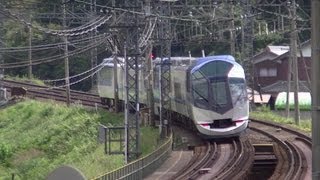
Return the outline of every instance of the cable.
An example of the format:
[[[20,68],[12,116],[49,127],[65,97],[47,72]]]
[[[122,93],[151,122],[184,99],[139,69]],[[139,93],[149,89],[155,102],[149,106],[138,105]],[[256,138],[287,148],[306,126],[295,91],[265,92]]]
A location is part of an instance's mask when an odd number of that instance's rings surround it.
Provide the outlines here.
[[[124,12],[140,15],[146,16],[147,14],[143,12],[134,11],[125,9],[112,7],[100,5],[97,5],[97,7],[104,8],[108,9],[113,10]],[[149,14],[149,16],[157,17],[166,19],[170,19],[184,21],[194,21],[193,19],[181,18],[179,18],[171,16],[165,16],[157,14]],[[89,5],[90,5],[92,4],[84,1],[78,0],[74,0],[77,2]]]
[[[24,67],[32,65],[36,65],[44,63],[53,62],[51,61],[59,60],[66,57],[72,56],[78,54],[79,54],[93,48],[98,46],[106,42],[108,40],[101,40],[101,41],[96,43],[93,45],[86,46],[86,47],[77,51],[73,52],[73,51],[66,56],[65,55],[61,56],[55,56],[53,59],[52,57],[45,59],[40,59],[33,61],[32,61],[31,65],[30,63],[26,61],[27,62],[14,63],[0,64],[0,68],[7,69],[20,67]]]
[[[63,45],[65,45],[64,41],[59,43],[50,44],[40,45],[34,45],[31,50],[34,51],[42,50],[46,50],[54,48],[58,48]],[[26,46],[22,47],[16,47],[4,48],[0,48],[0,52],[13,52],[30,51],[29,46]],[[100,39],[105,36],[103,33],[102,35],[98,35],[91,38],[91,37],[86,38],[73,41],[69,41],[69,44],[73,44],[74,45],[82,43],[85,43],[92,40],[92,38],[95,39]]]
[[[107,22],[112,16],[112,15],[105,17],[104,16],[96,22],[94,22],[94,26],[91,23],[91,26],[87,25],[84,26],[90,29],[85,30],[83,28],[81,32],[76,32],[78,31],[77,28],[72,29],[68,30],[55,30],[46,28],[39,26],[37,26],[21,18],[17,15],[13,13],[9,10],[5,8],[1,3],[0,5],[2,8],[0,11],[1,11],[18,20],[22,23],[28,26],[30,26],[38,30],[46,33],[49,34],[61,36],[76,36],[80,35],[85,34],[94,30]],[[91,27],[92,25],[93,27]]]
[[[88,70],[76,75],[69,77],[69,79],[72,79],[87,73],[90,72],[103,65],[103,63],[100,63],[100,64]],[[55,82],[65,80],[65,78],[60,78],[62,79],[47,80],[43,80],[41,81],[48,82]]]

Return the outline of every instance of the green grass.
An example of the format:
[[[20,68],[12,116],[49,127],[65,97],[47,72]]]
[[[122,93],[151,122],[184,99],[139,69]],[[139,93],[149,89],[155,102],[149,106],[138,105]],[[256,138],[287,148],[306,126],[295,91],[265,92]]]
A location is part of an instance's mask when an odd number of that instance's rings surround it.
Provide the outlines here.
[[[30,79],[28,77],[24,76],[20,77],[22,76],[14,76],[16,77],[9,76],[5,76],[5,79],[10,80],[24,82],[32,83],[37,85],[46,86],[46,84],[41,80],[34,77]]]
[[[308,132],[311,132],[311,120],[306,120],[300,121],[300,124],[298,125],[295,124],[295,120],[292,118],[287,119],[287,118],[281,116],[274,113],[267,108],[263,107],[262,108],[258,108],[256,111],[250,112],[250,118],[252,118],[262,120],[267,120],[283,124],[286,124],[298,129]]]
[[[68,108],[61,104],[40,102],[32,100],[27,100],[4,109],[0,109],[0,179],[11,179],[11,173],[17,174],[15,179],[45,179],[48,173],[54,169],[62,165],[71,165],[82,171],[86,177],[91,178],[109,171],[124,165],[124,159],[123,155],[104,155],[104,144],[97,143],[98,125],[100,123],[109,126],[115,126],[122,125],[123,121],[123,115],[104,112],[91,112],[80,107],[72,107]],[[142,153],[146,154],[152,151],[157,145],[157,138],[158,134],[156,129],[146,127],[141,129],[142,145]]]

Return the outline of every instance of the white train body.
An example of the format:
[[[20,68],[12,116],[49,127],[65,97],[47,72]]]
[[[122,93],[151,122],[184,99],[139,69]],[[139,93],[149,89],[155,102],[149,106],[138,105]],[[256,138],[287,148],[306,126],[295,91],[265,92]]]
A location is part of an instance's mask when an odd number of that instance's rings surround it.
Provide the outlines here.
[[[171,89],[170,93],[171,101],[171,111],[181,114],[194,124],[197,130],[203,135],[210,138],[227,137],[237,136],[246,129],[248,125],[249,109],[249,102],[247,96],[245,76],[243,68],[236,62],[232,56],[212,56],[203,58],[195,58],[171,57]],[[114,99],[113,63],[110,59],[106,60],[105,67],[98,73],[98,90],[101,97],[105,98]],[[155,113],[159,114],[158,110],[160,98],[160,84],[159,67],[155,65],[153,77],[154,79],[153,91],[155,102]],[[140,103],[147,104],[146,86],[148,75],[139,70]],[[118,64],[118,83],[119,99],[123,100],[124,96],[124,86],[125,82],[124,77],[124,67]],[[154,60],[155,64],[160,60]]]

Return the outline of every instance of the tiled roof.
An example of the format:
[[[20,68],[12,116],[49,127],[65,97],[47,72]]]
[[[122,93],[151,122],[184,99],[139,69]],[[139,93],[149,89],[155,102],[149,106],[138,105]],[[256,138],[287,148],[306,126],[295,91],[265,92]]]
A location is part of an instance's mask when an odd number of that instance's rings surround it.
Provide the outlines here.
[[[262,92],[267,93],[273,93],[286,92],[287,90],[287,81],[279,81],[275,83],[268,86],[266,86],[261,88]],[[310,92],[311,90],[310,85],[309,87],[308,82],[304,81],[299,81],[299,92]],[[291,82],[290,85],[290,90],[291,92],[294,91],[294,82]]]

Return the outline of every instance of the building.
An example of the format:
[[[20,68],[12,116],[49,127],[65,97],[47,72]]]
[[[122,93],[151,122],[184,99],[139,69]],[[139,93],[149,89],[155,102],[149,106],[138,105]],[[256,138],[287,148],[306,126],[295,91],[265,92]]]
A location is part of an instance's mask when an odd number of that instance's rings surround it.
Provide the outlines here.
[[[275,97],[280,92],[287,92],[287,84],[289,65],[288,67],[290,55],[289,46],[267,46],[264,50],[253,57],[255,82],[255,89],[264,93],[270,94]],[[310,84],[311,72],[310,68],[311,64],[311,42],[310,40],[301,44],[298,48],[297,56],[298,64],[299,88],[299,92],[310,92]],[[291,92],[293,89],[293,82],[291,82]]]

